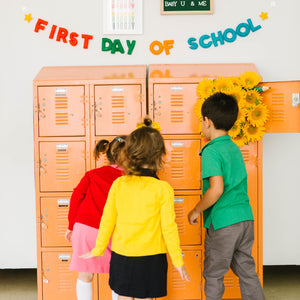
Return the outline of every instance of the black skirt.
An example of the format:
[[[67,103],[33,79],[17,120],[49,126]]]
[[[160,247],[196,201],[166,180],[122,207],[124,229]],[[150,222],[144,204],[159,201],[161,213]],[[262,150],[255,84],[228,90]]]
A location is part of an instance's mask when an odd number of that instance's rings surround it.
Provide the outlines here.
[[[137,257],[129,257],[120,255],[114,252],[112,252],[110,264],[110,269],[109,284],[112,290],[114,290],[118,295],[130,297],[143,298],[148,298],[163,297],[167,295],[167,270],[168,266],[167,261],[166,254],[161,254]]]

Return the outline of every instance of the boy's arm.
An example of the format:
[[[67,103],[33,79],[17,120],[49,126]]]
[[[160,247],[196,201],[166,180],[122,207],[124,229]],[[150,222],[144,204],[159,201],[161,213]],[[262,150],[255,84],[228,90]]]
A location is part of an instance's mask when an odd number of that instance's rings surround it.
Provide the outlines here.
[[[203,197],[189,214],[188,216],[189,222],[192,226],[198,223],[197,219],[203,211],[207,209],[216,203],[221,196],[224,190],[223,177],[221,176],[211,176],[213,177],[209,177],[209,182],[210,186],[205,193]]]

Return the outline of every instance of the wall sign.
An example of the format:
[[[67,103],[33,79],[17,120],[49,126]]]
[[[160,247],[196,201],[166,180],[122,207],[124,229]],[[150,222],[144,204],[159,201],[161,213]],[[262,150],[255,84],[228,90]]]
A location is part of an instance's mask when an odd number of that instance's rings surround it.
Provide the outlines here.
[[[213,12],[213,0],[161,0],[161,14],[212,14]]]

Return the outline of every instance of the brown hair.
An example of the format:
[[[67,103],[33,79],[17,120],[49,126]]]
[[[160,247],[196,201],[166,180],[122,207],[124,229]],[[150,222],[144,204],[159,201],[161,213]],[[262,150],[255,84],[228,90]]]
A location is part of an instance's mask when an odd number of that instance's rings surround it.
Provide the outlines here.
[[[99,141],[96,145],[94,151],[94,157],[96,161],[99,157],[101,153],[105,153],[110,164],[120,164],[120,157],[121,151],[124,147],[125,146],[126,136],[119,136],[115,138],[110,142],[109,141],[104,139]]]
[[[124,159],[122,164],[127,173],[133,175],[139,175],[143,168],[147,168],[155,172],[161,168],[163,164],[163,158],[166,152],[164,141],[159,131],[151,127],[152,122],[150,118],[146,117],[144,120],[144,124],[142,127],[135,130],[127,137],[126,142],[126,146],[124,149]]]

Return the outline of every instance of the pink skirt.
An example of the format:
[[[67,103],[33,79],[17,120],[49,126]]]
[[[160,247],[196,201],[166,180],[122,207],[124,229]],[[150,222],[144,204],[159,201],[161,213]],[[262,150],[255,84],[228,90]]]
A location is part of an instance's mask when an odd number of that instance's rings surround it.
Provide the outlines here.
[[[95,246],[98,233],[98,229],[79,223],[75,223],[74,226],[72,236],[72,244],[73,252],[71,261],[70,266],[70,270],[81,272],[94,273],[109,273],[111,254],[111,239],[108,245],[103,256],[86,259],[79,258],[79,256],[92,250]]]

